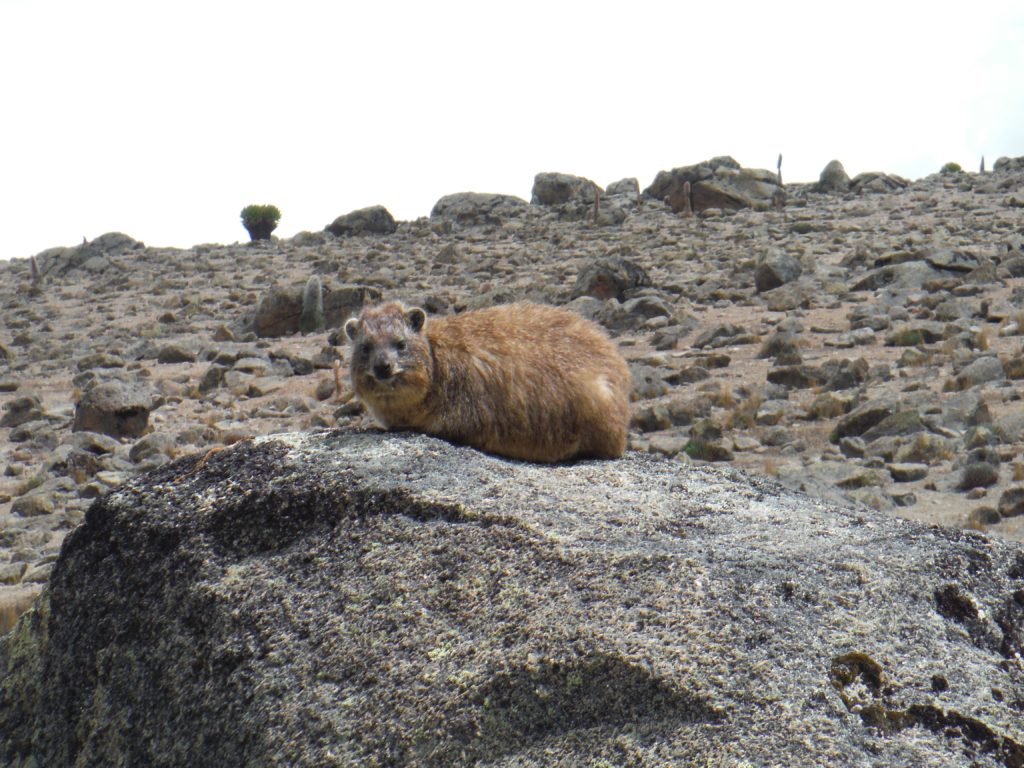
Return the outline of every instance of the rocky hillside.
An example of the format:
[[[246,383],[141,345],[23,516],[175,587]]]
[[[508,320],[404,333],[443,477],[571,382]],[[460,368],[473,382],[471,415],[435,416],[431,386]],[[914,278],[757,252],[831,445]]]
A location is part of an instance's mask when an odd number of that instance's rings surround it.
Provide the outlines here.
[[[630,362],[635,378],[632,448],[678,460],[727,462],[828,499],[859,503],[893,515],[1024,539],[1024,354],[1024,161],[1002,159],[991,173],[944,172],[912,183],[880,172],[848,178],[839,163],[830,164],[818,185],[780,185],[775,175],[718,159],[661,173],[645,191],[631,178],[607,186],[564,174],[539,174],[531,201],[500,194],[457,193],[440,199],[429,218],[397,223],[380,207],[341,216],[321,231],[255,244],[199,245],[187,250],[150,248],[119,232],[0,265],[0,629],[5,628],[47,581],[64,538],[95,498],[177,457],[262,434],[340,426],[368,426],[356,404],[337,400],[334,363],[346,370],[336,330],[343,317],[381,296],[415,302],[435,314],[523,298],[569,306],[607,326]]]
[[[895,766],[1001,768],[1024,764],[1022,653],[1024,649],[1024,547],[976,533],[906,522],[874,510],[838,508],[728,469],[692,466],[635,452],[620,460],[552,467],[505,461],[426,437],[323,430],[254,439],[209,455],[184,458],[129,481],[97,503],[69,536],[42,599],[0,643],[0,762],[7,766],[464,766]]]

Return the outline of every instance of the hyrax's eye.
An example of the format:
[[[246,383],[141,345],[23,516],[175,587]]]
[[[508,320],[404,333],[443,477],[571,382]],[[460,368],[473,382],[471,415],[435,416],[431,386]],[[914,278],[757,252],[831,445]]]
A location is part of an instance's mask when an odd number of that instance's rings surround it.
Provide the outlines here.
[[[397,351],[401,352],[406,350],[407,345],[405,340],[399,339],[394,342],[394,346]]]
[[[372,349],[372,345],[368,342],[363,342],[359,348],[360,353],[364,355],[368,355]]]

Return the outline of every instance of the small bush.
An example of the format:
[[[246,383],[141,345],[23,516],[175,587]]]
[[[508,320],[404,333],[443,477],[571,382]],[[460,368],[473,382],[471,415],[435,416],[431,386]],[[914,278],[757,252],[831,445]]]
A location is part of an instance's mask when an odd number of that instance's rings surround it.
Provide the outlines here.
[[[960,165],[954,162],[949,162],[942,166],[940,173],[945,174],[950,174],[961,173],[962,169]]]
[[[891,332],[886,339],[886,346],[895,346],[900,347],[919,346],[925,343],[924,337],[919,329],[904,326]]]
[[[268,240],[272,232],[276,227],[281,215],[280,210],[274,205],[249,205],[242,209],[240,216],[243,225],[249,234],[252,241],[263,240]]]
[[[756,426],[756,417],[758,410],[763,402],[763,397],[755,392],[734,406],[736,407],[726,416],[726,427],[732,429],[750,429]]]

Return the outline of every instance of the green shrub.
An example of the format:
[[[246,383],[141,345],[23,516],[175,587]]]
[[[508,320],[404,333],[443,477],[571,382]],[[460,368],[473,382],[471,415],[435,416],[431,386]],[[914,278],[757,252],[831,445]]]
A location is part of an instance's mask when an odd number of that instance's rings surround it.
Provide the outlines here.
[[[940,173],[944,174],[948,174],[961,173],[962,169],[960,165],[954,162],[949,162],[942,166]]]
[[[248,232],[252,241],[263,240],[268,240],[272,232],[276,227],[281,215],[279,209],[272,205],[249,205],[241,210],[241,220],[243,225]]]

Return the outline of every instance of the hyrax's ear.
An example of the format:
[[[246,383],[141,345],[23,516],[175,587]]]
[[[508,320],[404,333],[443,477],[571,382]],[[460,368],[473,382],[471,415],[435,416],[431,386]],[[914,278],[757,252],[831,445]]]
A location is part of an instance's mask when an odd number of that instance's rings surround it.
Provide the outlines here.
[[[414,307],[406,311],[406,320],[409,327],[413,332],[419,332],[422,328],[425,322],[426,316],[424,310],[418,307]]]
[[[344,325],[344,330],[348,339],[353,341],[355,340],[359,330],[360,322],[357,318],[349,318]]]

